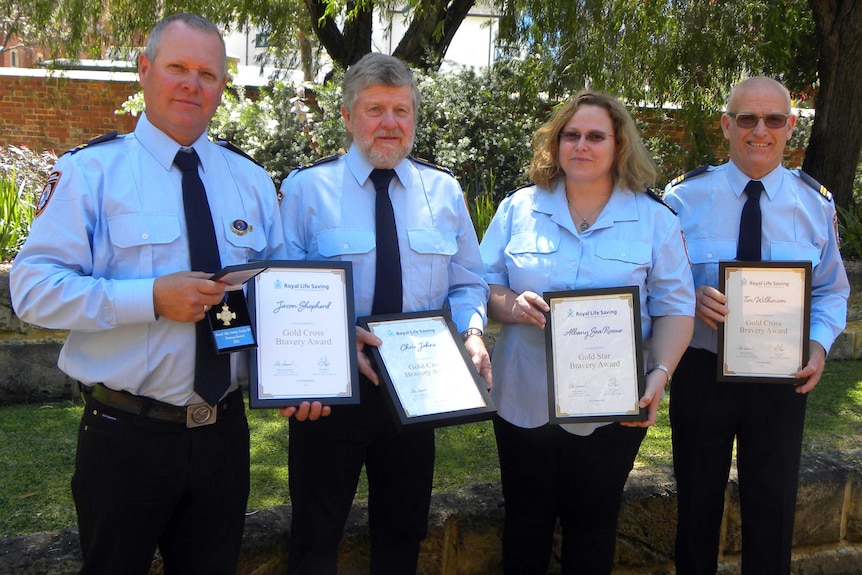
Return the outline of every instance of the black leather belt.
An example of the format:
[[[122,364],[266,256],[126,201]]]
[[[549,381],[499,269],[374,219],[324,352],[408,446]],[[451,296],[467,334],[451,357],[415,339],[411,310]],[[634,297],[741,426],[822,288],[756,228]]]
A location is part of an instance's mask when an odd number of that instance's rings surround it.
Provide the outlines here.
[[[240,402],[240,390],[232,392],[214,407],[206,403],[195,404],[186,406],[176,406],[152,399],[110,389],[99,383],[92,386],[79,385],[84,399],[90,398],[104,405],[127,413],[173,423],[182,424],[190,428],[208,425],[215,423],[219,415],[225,413],[231,408],[232,404]]]

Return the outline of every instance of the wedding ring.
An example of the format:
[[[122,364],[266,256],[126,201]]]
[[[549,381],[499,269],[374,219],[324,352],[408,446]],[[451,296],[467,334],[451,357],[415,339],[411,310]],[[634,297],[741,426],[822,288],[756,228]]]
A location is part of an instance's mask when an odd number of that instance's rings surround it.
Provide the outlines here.
[[[205,304],[203,306],[203,312],[206,313],[208,312],[209,306]]]
[[[520,315],[521,319],[522,318],[526,316],[526,311],[522,311]]]

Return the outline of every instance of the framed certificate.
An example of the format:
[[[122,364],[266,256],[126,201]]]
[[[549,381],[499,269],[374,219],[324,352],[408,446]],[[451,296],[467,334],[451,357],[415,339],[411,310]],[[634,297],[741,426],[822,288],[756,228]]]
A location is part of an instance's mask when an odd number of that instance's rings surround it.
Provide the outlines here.
[[[548,292],[543,295],[550,307],[546,324],[546,353],[549,395],[550,423],[565,423],[625,421],[641,421],[646,419],[647,413],[637,405],[645,390],[639,292],[637,285],[627,287]]]
[[[249,294],[258,340],[257,352],[251,356],[250,381],[250,408],[268,408],[299,405],[303,401],[320,401],[328,405],[359,403],[357,354],[353,303],[352,264],[347,262],[269,261],[266,269],[255,276],[250,285]]]
[[[366,346],[376,363],[384,393],[400,426],[423,426],[440,427],[487,419],[496,411],[487,389],[487,385],[476,369],[451,319],[444,310],[361,317],[358,323],[383,341],[380,347]]]
[[[718,324],[718,368],[717,379],[721,381],[796,383],[795,373],[808,363],[811,302],[811,262],[774,261],[770,262],[723,262],[719,263],[719,288],[727,297],[728,314],[724,322]]]

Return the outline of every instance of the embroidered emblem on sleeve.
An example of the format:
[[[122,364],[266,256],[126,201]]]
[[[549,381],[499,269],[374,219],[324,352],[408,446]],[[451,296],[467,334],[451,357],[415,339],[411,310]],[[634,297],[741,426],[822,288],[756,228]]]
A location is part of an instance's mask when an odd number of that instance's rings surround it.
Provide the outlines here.
[[[47,181],[40,194],[35,210],[34,217],[38,217],[43,212],[52,196],[56,187],[60,180],[61,175],[61,171],[52,171],[49,175]]]

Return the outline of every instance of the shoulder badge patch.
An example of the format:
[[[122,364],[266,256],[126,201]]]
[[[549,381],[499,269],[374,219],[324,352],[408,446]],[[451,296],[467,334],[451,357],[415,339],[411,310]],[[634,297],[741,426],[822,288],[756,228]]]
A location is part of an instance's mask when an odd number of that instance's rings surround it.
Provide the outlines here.
[[[651,189],[646,187],[645,193],[649,198],[659,203],[671,211],[674,215],[678,215],[676,211],[670,206],[664,202],[662,198]]]
[[[450,175],[454,176],[451,171],[447,168],[424,159],[418,158],[412,156],[408,156],[408,159],[421,165],[433,168],[446,173]]]
[[[331,162],[336,160],[342,155],[338,154],[334,154],[327,157],[321,158],[312,162],[294,168],[294,171],[298,170],[302,170],[310,168]]]
[[[241,149],[226,140],[220,139],[215,142],[216,144],[237,154],[249,160],[259,166],[263,168],[263,165],[259,163],[252,157]]]
[[[796,171],[800,178],[810,187],[819,193],[826,201],[831,202],[833,201],[833,196],[823,185],[810,175],[800,169]]]
[[[34,215],[34,217],[37,217],[43,212],[52,196],[56,187],[60,180],[61,172],[55,170],[50,173],[45,185],[42,190],[38,199]]]
[[[90,147],[106,142],[113,140],[119,137],[118,132],[114,131],[107,134],[100,136],[67,151],[63,153],[74,154],[86,148]]]
[[[668,184],[668,188],[675,186],[679,184],[685,180],[691,179],[701,175],[709,171],[709,165],[703,165],[675,178]]]

